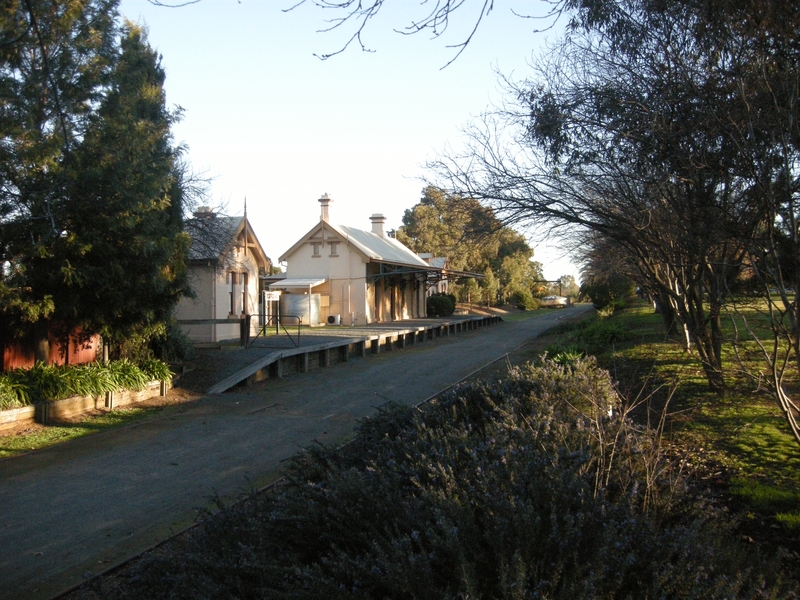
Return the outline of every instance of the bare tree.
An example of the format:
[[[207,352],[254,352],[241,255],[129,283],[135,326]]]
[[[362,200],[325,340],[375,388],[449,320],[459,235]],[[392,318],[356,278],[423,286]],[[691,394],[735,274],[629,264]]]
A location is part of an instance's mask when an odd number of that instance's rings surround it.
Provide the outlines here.
[[[697,353],[712,389],[723,390],[721,315],[734,284],[745,268],[758,270],[765,290],[796,279],[797,234],[796,53],[792,40],[797,28],[788,27],[781,36],[769,35],[785,3],[776,2],[774,19],[759,20],[745,8],[713,6],[704,2],[667,2],[656,9],[645,1],[610,1],[588,5],[574,19],[578,26],[537,65],[536,77],[522,82],[507,82],[513,101],[468,130],[470,144],[464,153],[446,155],[431,165],[441,185],[486,202],[509,222],[527,222],[572,234],[585,230],[609,240],[639,272],[638,281],[670,308],[683,332],[686,348]],[[783,352],[764,352],[772,367],[797,356],[796,297],[781,292],[775,320],[775,340],[782,339]],[[776,373],[772,385],[796,435],[797,405],[786,400]]]
[[[735,159],[735,148],[715,142],[727,133],[714,112],[727,109],[719,104],[735,83],[709,69],[709,57],[693,34],[700,17],[678,8],[671,13],[651,14],[645,3],[625,2],[624,31],[613,34],[595,29],[571,32],[539,65],[536,79],[508,84],[515,103],[487,117],[482,124],[469,129],[470,145],[465,154],[445,156],[431,166],[453,189],[485,201],[510,222],[530,222],[563,231],[585,229],[611,239],[633,259],[643,276],[639,279],[657,295],[666,299],[678,318],[687,348],[697,353],[711,386],[720,391],[724,386],[721,361],[722,340],[720,318],[730,279],[738,275],[744,253],[739,237],[746,237],[756,224],[755,216],[743,209],[744,189],[731,167]]]

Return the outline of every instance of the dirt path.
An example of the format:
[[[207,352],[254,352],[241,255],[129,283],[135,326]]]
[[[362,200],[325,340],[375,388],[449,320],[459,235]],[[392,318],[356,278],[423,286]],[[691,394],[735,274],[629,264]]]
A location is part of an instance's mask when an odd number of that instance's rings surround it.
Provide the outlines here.
[[[281,462],[315,441],[335,444],[350,435],[356,420],[372,413],[375,407],[390,400],[413,405],[460,380],[490,360],[502,356],[553,325],[559,319],[587,308],[580,307],[514,323],[505,323],[397,351],[352,361],[279,381],[271,380],[244,390],[181,405],[160,418],[122,429],[86,437],[0,462],[0,598],[47,598],[171,535],[193,522],[197,507],[206,505],[213,494],[228,500],[277,478]]]

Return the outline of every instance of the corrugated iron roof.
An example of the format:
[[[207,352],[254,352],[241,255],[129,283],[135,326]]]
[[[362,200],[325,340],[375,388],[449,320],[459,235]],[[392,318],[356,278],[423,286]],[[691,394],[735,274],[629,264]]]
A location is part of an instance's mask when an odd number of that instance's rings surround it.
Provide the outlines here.
[[[269,284],[270,289],[287,288],[304,288],[315,287],[327,281],[327,278],[285,278],[285,279]]]
[[[380,262],[388,262],[398,264],[412,265],[417,267],[430,268],[429,264],[397,240],[389,237],[382,237],[375,233],[347,226],[334,226],[342,236],[352,243],[371,259]]]

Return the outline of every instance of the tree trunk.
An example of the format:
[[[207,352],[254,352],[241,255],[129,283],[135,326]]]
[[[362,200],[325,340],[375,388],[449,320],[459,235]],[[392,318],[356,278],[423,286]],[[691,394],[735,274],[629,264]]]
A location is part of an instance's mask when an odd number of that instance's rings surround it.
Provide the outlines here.
[[[49,322],[46,320],[38,320],[33,328],[34,344],[34,356],[35,362],[41,362],[46,364],[50,364],[50,357],[49,326]]]

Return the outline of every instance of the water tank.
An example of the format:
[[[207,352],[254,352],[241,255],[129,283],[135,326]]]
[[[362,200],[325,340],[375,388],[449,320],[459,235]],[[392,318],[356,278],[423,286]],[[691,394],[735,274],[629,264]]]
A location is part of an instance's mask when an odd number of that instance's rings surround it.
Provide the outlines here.
[[[320,323],[320,294],[301,294],[285,293],[281,295],[280,306],[282,321],[284,325],[293,325],[297,323],[296,318],[289,318],[290,315],[294,317],[300,317],[303,325],[311,324],[316,325]]]

